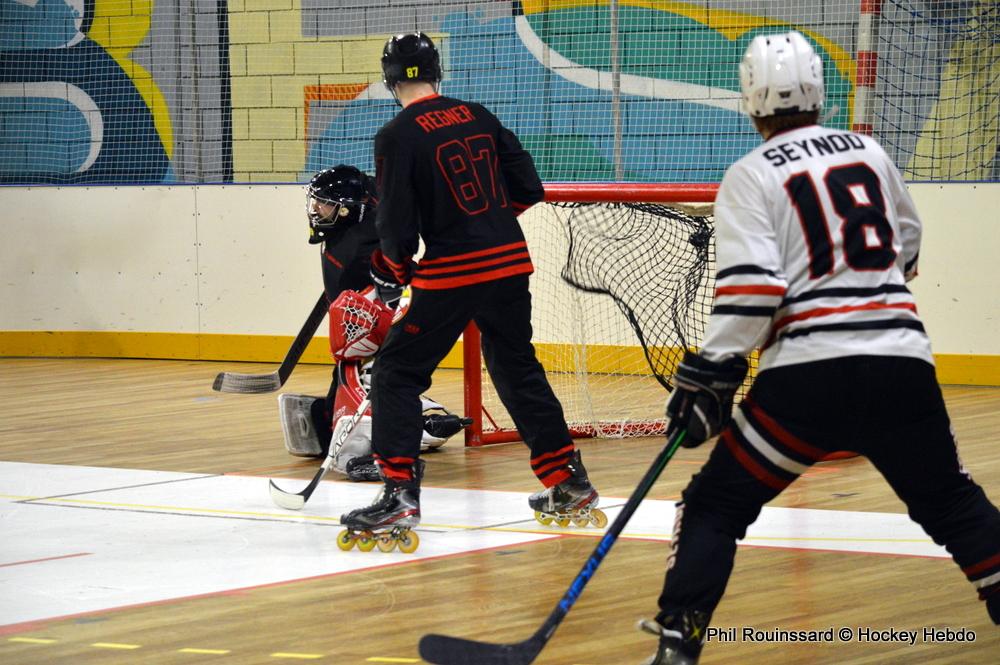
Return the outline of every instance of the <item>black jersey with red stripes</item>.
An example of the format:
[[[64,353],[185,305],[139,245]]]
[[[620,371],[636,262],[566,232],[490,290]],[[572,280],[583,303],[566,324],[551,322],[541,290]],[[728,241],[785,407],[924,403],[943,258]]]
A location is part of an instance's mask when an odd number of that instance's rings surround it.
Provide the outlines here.
[[[412,276],[413,287],[439,290],[533,272],[532,264],[517,216],[545,195],[531,155],[524,150],[518,138],[482,105],[432,94],[412,102],[380,130],[375,139],[375,166],[380,203],[376,223],[383,253],[392,264],[405,265],[417,251],[420,237],[426,249]]]
[[[378,238],[375,227],[377,201],[370,204],[360,222],[344,227],[336,226],[329,232],[322,248],[321,257],[324,288],[328,300],[331,304],[343,290],[361,291],[372,284],[370,273],[370,263],[372,254],[378,246]],[[370,180],[368,190],[375,191],[374,177],[365,175]]]

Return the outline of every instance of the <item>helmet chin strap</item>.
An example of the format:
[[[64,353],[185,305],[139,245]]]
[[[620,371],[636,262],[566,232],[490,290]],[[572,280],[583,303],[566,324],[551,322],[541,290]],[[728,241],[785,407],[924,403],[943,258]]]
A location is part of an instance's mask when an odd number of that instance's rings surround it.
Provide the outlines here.
[[[395,86],[391,86],[386,83],[386,87],[390,93],[397,106],[403,109],[403,105],[399,98]]]

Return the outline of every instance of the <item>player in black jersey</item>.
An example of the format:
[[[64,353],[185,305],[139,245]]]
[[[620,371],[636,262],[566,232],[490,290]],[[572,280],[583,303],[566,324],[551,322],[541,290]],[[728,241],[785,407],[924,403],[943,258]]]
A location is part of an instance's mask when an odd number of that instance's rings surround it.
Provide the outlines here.
[[[432,373],[471,320],[481,329],[484,359],[499,395],[531,452],[531,466],[545,489],[530,498],[530,506],[550,519],[600,520],[604,514],[594,510],[597,498],[568,431],[560,403],[554,395],[532,345],[531,306],[528,276],[534,269],[516,216],[543,198],[544,192],[532,159],[515,136],[490,111],[478,104],[442,96],[437,91],[441,70],[437,48],[423,32],[390,37],[381,57],[385,83],[403,109],[375,137],[375,165],[380,202],[376,224],[381,246],[371,261],[376,288],[411,284],[412,298],[407,314],[392,327],[378,357],[373,376],[373,445],[386,488],[374,504],[342,516],[350,534],[381,528],[391,522],[398,535],[419,522],[419,487],[420,393],[429,387]],[[418,264],[414,260],[421,237],[426,249]]]

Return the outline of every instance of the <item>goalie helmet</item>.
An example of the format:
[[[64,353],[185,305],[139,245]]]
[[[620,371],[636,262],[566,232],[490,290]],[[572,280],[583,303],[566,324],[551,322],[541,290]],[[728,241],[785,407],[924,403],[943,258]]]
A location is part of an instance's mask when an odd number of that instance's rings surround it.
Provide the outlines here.
[[[340,165],[318,172],[309,183],[306,193],[306,210],[310,228],[309,243],[314,244],[330,240],[334,229],[344,229],[361,222],[374,199],[374,194],[371,190],[370,179],[357,168],[347,165]]]
[[[793,31],[787,33],[757,36],[750,43],[739,66],[742,95],[745,110],[750,116],[759,117],[814,111],[820,111],[824,102],[823,61],[801,33]]]
[[[381,61],[383,73],[383,82],[391,92],[399,82],[414,81],[422,81],[434,84],[440,81],[442,77],[439,53],[431,38],[422,32],[397,34],[388,39],[384,47]]]

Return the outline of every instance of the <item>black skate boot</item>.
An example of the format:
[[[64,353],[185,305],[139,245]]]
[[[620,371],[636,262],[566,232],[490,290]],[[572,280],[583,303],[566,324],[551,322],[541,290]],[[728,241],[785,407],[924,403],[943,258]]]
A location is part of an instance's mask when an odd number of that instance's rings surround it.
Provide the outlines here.
[[[641,664],[644,665],[696,665],[705,640],[705,634],[710,618],[709,614],[696,611],[688,611],[673,617],[666,617],[664,624],[652,619],[641,620],[638,625],[638,629],[659,636],[659,643],[656,653]]]
[[[589,480],[581,458],[580,451],[576,451],[573,458],[567,463],[567,469],[572,475],[561,483],[531,495],[529,499],[529,505],[535,512],[535,517],[542,525],[548,525],[554,522],[561,527],[567,527],[571,521],[577,526],[584,527],[592,524],[599,529],[607,525],[607,518],[605,513],[597,508],[599,495]]]
[[[985,599],[986,607],[990,618],[995,625],[1000,625],[1000,583],[986,588],[989,589],[996,587]]]
[[[413,464],[413,480],[399,482],[383,476],[384,486],[371,505],[354,510],[341,516],[340,520],[345,529],[338,535],[337,544],[344,552],[352,549],[356,543],[359,550],[367,552],[377,547],[381,552],[389,552],[398,546],[400,552],[413,553],[419,545],[419,537],[411,529],[420,523],[419,495],[424,463],[421,459]]]

